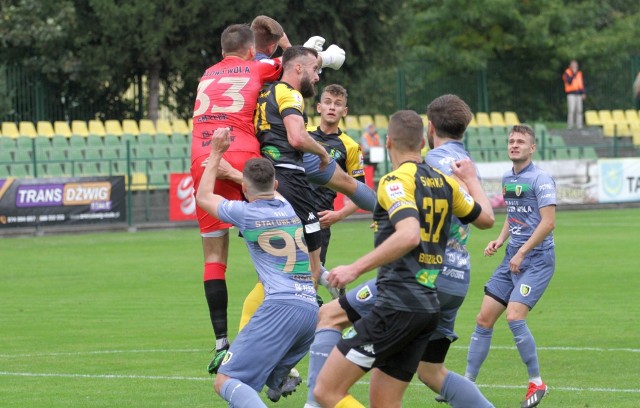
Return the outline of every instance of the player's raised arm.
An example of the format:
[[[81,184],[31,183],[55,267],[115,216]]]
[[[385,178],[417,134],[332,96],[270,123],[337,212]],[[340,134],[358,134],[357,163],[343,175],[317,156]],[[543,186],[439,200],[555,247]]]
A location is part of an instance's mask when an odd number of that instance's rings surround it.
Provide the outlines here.
[[[468,192],[481,207],[482,211],[476,220],[471,223],[479,229],[487,229],[492,227],[495,221],[493,209],[489,200],[484,191],[478,178],[474,163],[470,159],[456,161],[451,166],[453,174],[461,180],[466,185]]]
[[[214,188],[219,165],[222,158],[222,154],[229,148],[230,142],[230,133],[228,128],[219,128],[214,131],[211,143],[211,153],[200,183],[200,187],[197,192],[196,197],[196,201],[198,206],[217,218],[218,217],[217,210],[218,206],[224,199],[223,197],[214,193]]]

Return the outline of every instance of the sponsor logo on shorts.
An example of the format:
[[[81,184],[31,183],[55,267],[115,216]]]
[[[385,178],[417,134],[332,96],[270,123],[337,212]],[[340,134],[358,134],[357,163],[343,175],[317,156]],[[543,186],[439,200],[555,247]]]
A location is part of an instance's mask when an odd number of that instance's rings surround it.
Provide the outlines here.
[[[357,334],[356,330],[352,327],[348,327],[350,328],[345,329],[342,334],[342,338],[346,340],[346,339],[350,339],[355,337]]]
[[[523,284],[521,284],[520,287],[520,294],[525,297],[529,295],[531,291],[531,286]]]
[[[366,286],[365,286],[359,290],[356,296],[357,300],[363,302],[368,300],[372,297],[372,293],[368,285]]]
[[[228,351],[224,357],[222,363],[221,361],[221,365],[224,365],[230,361],[233,355],[233,353]]]

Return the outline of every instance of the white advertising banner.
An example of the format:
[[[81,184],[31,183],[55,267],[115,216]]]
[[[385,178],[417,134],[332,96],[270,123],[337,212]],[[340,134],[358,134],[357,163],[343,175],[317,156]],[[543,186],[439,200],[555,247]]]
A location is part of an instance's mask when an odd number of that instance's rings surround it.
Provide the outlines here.
[[[598,198],[601,203],[632,202],[640,202],[640,158],[621,158],[619,159],[602,159],[598,160],[599,172]]]

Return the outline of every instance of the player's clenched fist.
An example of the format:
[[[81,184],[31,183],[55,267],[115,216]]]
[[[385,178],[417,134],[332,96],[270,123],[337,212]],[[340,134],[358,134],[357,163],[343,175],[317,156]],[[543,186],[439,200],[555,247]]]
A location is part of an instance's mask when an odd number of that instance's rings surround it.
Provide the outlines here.
[[[226,128],[219,128],[215,130],[212,137],[211,148],[212,149],[211,153],[212,155],[216,152],[225,152],[229,148],[230,142],[230,132],[229,128],[225,127]]]

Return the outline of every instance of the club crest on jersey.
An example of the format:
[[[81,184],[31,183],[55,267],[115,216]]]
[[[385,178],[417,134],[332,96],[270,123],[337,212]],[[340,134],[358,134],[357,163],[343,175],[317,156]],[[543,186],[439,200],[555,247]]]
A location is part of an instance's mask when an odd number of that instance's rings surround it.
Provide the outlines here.
[[[523,284],[521,284],[520,289],[520,294],[525,297],[529,295],[531,291],[531,286]]]
[[[345,329],[342,334],[342,338],[346,340],[346,339],[350,339],[356,336],[357,334],[356,330],[352,327],[348,327],[350,328]]]
[[[403,187],[401,183],[392,183],[385,186],[385,189],[389,198],[392,199],[397,199],[405,196],[404,188]]]
[[[515,192],[516,196],[520,197],[519,196],[523,193],[522,192],[523,189],[521,185],[516,185]]]
[[[357,300],[363,302],[370,299],[372,295],[371,291],[368,285],[360,289],[357,294]]]
[[[228,351],[224,357],[222,363],[221,361],[221,365],[224,365],[229,362],[233,355],[234,354]]]

